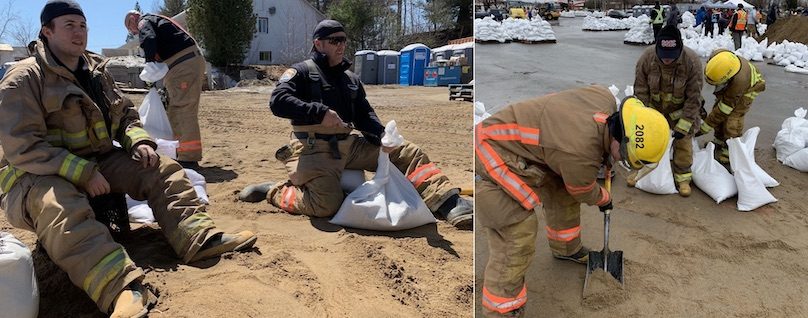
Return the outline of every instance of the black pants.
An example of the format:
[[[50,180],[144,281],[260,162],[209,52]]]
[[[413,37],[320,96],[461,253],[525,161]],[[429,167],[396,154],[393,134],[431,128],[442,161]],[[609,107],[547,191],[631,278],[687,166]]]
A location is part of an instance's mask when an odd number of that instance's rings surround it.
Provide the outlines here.
[[[653,29],[655,42],[658,35],[659,33],[663,25],[664,24],[653,24]]]
[[[710,38],[714,36],[714,26],[712,22],[709,23],[705,23],[704,32],[704,34],[706,37],[709,33]]]

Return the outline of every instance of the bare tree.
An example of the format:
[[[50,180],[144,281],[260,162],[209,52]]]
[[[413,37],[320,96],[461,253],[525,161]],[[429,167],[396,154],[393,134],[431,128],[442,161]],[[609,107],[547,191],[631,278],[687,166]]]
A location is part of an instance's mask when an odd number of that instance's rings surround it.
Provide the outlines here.
[[[39,29],[38,25],[30,21],[25,22],[19,19],[10,33],[10,37],[13,39],[13,43],[17,46],[26,46],[32,41],[36,39],[38,35]]]
[[[11,0],[6,2],[6,6],[0,7],[0,41],[5,42],[8,35],[15,21],[19,20],[19,16],[17,11],[13,10],[15,0]]]

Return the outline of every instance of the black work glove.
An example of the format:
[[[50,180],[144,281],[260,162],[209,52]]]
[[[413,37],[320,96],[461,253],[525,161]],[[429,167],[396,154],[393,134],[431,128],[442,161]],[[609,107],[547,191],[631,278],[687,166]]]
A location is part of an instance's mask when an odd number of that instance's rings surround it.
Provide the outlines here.
[[[610,201],[606,204],[598,207],[601,212],[604,212],[608,210],[612,210],[613,209],[613,205],[612,201]]]
[[[686,135],[678,131],[674,131],[673,138],[677,140],[681,139]]]

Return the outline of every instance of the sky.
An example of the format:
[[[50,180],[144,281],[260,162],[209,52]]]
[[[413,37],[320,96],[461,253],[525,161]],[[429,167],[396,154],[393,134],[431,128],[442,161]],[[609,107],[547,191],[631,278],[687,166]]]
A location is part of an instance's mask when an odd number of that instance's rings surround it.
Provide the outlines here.
[[[158,0],[77,0],[86,16],[89,30],[88,41],[88,50],[100,53],[102,48],[117,48],[125,43],[127,32],[123,23],[126,12],[134,8],[135,2],[139,2],[142,12],[152,12],[164,1]],[[5,8],[12,4],[11,10],[21,19],[38,27],[40,24],[39,19],[42,9],[48,0],[0,0],[0,8]]]

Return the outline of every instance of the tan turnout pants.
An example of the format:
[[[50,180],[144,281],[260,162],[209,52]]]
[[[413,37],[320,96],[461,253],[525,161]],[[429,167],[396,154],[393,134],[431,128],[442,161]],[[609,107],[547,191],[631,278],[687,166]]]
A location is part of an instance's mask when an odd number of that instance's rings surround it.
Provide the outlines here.
[[[319,217],[330,217],[337,213],[345,197],[340,187],[340,177],[344,169],[376,171],[380,147],[370,143],[362,136],[352,134],[337,143],[341,159],[334,159],[328,141],[313,138],[310,145],[308,140],[292,139],[290,143],[293,155],[284,163],[290,178],[286,183],[278,183],[268,193],[267,198],[269,203],[290,213]],[[389,154],[390,161],[407,177],[420,194],[429,209],[433,212],[451,196],[459,193],[459,189],[453,187],[447,178],[417,145],[405,141],[405,144]]]
[[[202,146],[198,115],[200,98],[203,84],[205,69],[205,60],[195,45],[179,52],[163,62],[170,65],[187,54],[197,54],[193,57],[180,62],[170,68],[165,77],[164,82],[168,95],[167,113],[175,138],[180,142],[177,151],[177,161],[199,161],[202,157]]]
[[[526,210],[511,194],[498,184],[492,181],[486,172],[477,170],[481,177],[475,184],[475,213],[481,230],[487,235],[489,247],[489,258],[485,269],[482,296],[483,313],[485,317],[522,317],[525,313],[519,310],[527,302],[527,289],[525,281],[525,275],[535,253],[537,236],[540,230],[538,226],[538,217],[535,212]],[[547,173],[542,176],[524,177],[530,173],[512,170],[517,175],[527,184],[536,186],[531,188],[540,195],[547,226],[545,230],[552,253],[558,255],[572,255],[578,252],[582,247],[580,235],[580,204],[566,190],[562,177],[552,173]]]
[[[106,227],[96,220],[85,193],[68,181],[56,175],[41,176],[25,173],[2,198],[2,208],[13,226],[35,232],[40,242],[53,262],[68,274],[72,282],[88,294],[102,312],[108,312],[116,296],[131,282],[143,277],[143,271],[133,263],[122,246],[114,241]],[[196,194],[180,165],[168,158],[161,158],[158,167],[143,168],[124,151],[114,150],[98,160],[100,172],[108,180],[112,193],[126,193],[136,200],[147,200],[165,236],[177,255],[187,262],[197,253],[206,240],[219,233]]]

